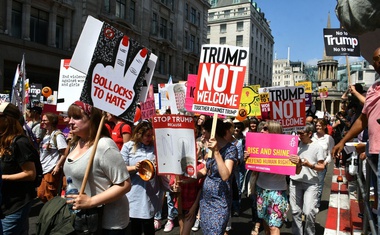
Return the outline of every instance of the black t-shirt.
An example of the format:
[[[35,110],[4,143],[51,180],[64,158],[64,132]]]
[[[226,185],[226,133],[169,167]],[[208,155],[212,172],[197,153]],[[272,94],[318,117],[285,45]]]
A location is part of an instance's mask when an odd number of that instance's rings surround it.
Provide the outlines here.
[[[36,190],[34,186],[34,181],[3,181],[1,190],[2,194],[2,202],[1,207],[3,215],[8,215],[13,213],[21,208],[26,204],[36,198]],[[36,153],[28,138],[18,138],[14,146],[14,153],[11,155],[5,155],[1,157],[1,169],[3,174],[6,175],[18,173],[22,171],[21,166],[25,163],[29,161],[33,161],[33,157]]]

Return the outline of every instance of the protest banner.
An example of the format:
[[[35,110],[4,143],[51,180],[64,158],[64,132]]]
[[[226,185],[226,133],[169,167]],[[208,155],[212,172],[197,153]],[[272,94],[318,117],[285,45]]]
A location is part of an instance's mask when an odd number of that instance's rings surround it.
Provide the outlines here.
[[[269,93],[270,115],[270,119],[277,121],[281,124],[285,132],[288,132],[302,128],[305,126],[306,113],[305,98],[305,91],[304,87],[300,86],[293,86],[291,87],[272,87],[268,89]]]
[[[167,88],[171,113],[174,114],[184,113],[185,109],[186,91],[186,84],[184,83],[177,83],[175,84],[168,84],[166,88]]]
[[[297,86],[303,86],[305,89],[305,104],[306,108],[310,108],[312,105],[312,82],[310,81],[301,81],[303,82],[298,82],[294,84]]]
[[[194,98],[196,90],[197,76],[196,74],[188,74],[186,85],[186,96],[185,105],[185,109],[190,112],[193,112],[192,107],[194,102]],[[197,112],[200,113],[202,112]]]
[[[121,118],[129,122],[133,122],[137,104],[147,71],[149,58],[151,53],[148,49],[141,45],[136,41],[128,37],[114,27],[106,23],[100,21],[90,16],[89,15],[81,34],[71,60],[70,66],[85,73],[86,77],[81,95],[80,100],[84,102]]]
[[[79,99],[82,91],[84,82],[87,76],[83,73],[70,67],[71,59],[62,59],[61,61],[60,68],[58,88],[57,111],[67,111],[70,105]]]
[[[182,175],[193,178],[196,178],[196,148],[194,126],[194,120],[192,116],[176,115],[155,115],[152,120],[152,122],[155,134],[155,142],[157,165],[157,174],[169,174]]]
[[[259,91],[260,85],[250,85],[252,86],[247,86],[243,87],[242,92],[240,103],[240,107],[244,108],[247,112],[247,116],[261,116],[260,106],[260,102]]]
[[[349,34],[348,32],[341,28],[324,28],[323,31],[324,35],[324,39],[325,51],[327,56],[360,56],[360,48],[358,36],[354,36]]]
[[[196,89],[194,96],[194,103],[192,109],[195,112],[201,111],[220,114],[230,116],[236,116],[239,108],[246,68],[249,60],[249,52],[247,48],[224,45],[211,45],[207,44],[202,46]]]
[[[279,134],[267,134],[261,133],[247,132],[246,137],[246,150],[250,155],[246,162],[246,169],[256,171],[262,172],[279,174],[286,175],[294,175],[296,170],[296,165],[290,162],[289,157],[292,154],[297,154],[298,144],[298,136],[293,135]]]
[[[155,99],[154,94],[153,85],[150,85],[150,88],[145,102],[141,102],[140,104],[141,108],[141,119],[146,120],[144,119],[149,119],[155,115],[156,114],[155,103]]]

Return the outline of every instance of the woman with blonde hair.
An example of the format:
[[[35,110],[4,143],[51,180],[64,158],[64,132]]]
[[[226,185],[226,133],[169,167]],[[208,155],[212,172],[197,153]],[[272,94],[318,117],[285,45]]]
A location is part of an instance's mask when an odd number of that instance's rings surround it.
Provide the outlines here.
[[[105,126],[100,126],[101,120],[103,115],[102,111],[81,101],[76,101],[68,109],[69,122],[73,135],[73,139],[71,151],[66,158],[63,169],[66,177],[70,177],[74,186],[80,190],[85,173],[93,152],[95,152],[92,165],[85,188],[84,194],[74,195],[66,195],[69,204],[73,204],[72,209],[79,210],[77,217],[83,213],[91,211],[98,215],[100,219],[96,226],[90,226],[90,232],[101,234],[125,234],[127,226],[129,222],[128,211],[129,211],[128,200],[125,194],[130,190],[131,186],[129,175],[125,168],[120,152],[113,140],[109,137],[109,133]],[[101,128],[101,134],[95,150],[93,150],[98,128]],[[74,228],[79,232],[83,232],[82,228]]]
[[[288,185],[286,179],[286,175],[271,173],[260,172],[257,179],[256,183],[257,205],[257,209],[258,217],[263,220],[264,228],[267,234],[275,235],[280,235],[280,229],[286,219],[286,214],[289,209],[289,203],[288,199],[287,192]],[[272,120],[268,120],[264,126],[261,131],[261,133],[270,133],[283,134],[283,130],[281,125],[277,122]],[[259,229],[256,225],[254,229],[251,233],[251,235],[259,235]]]
[[[156,212],[160,210],[163,197],[163,190],[161,187],[160,180],[166,178],[155,175],[150,179],[146,181],[141,178],[138,172],[141,166],[143,168],[142,161],[147,160],[154,164],[155,160],[154,147],[153,128],[151,122],[147,121],[141,121],[134,129],[131,140],[124,144],[121,150],[122,155],[126,165],[126,168],[129,172],[131,176],[132,186],[131,191],[127,195],[130,205],[130,210],[129,214],[131,221],[131,235],[140,235],[144,233],[146,235],[151,235],[155,234],[154,221],[154,216]]]

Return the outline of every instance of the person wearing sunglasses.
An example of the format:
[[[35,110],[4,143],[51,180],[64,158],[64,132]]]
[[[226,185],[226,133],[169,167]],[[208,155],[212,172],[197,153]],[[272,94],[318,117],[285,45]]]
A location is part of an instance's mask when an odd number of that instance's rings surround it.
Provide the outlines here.
[[[309,234],[315,234],[315,221],[318,210],[317,204],[318,202],[318,188],[319,183],[318,172],[322,171],[325,169],[323,149],[319,144],[311,139],[314,132],[314,125],[310,123],[306,123],[304,129],[296,131],[299,138],[298,155],[290,155],[289,160],[296,165],[296,175],[290,176],[290,183],[289,187],[290,197],[290,202],[293,220],[292,225],[292,233],[296,235]],[[303,227],[302,217],[303,213],[305,217],[305,222]]]

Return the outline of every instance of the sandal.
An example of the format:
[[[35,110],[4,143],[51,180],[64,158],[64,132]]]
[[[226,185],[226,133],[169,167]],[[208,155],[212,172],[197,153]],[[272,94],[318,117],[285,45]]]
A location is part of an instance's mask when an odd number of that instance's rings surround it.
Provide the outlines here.
[[[259,233],[260,225],[256,225],[254,228],[254,229],[251,230],[251,235],[259,235]]]

